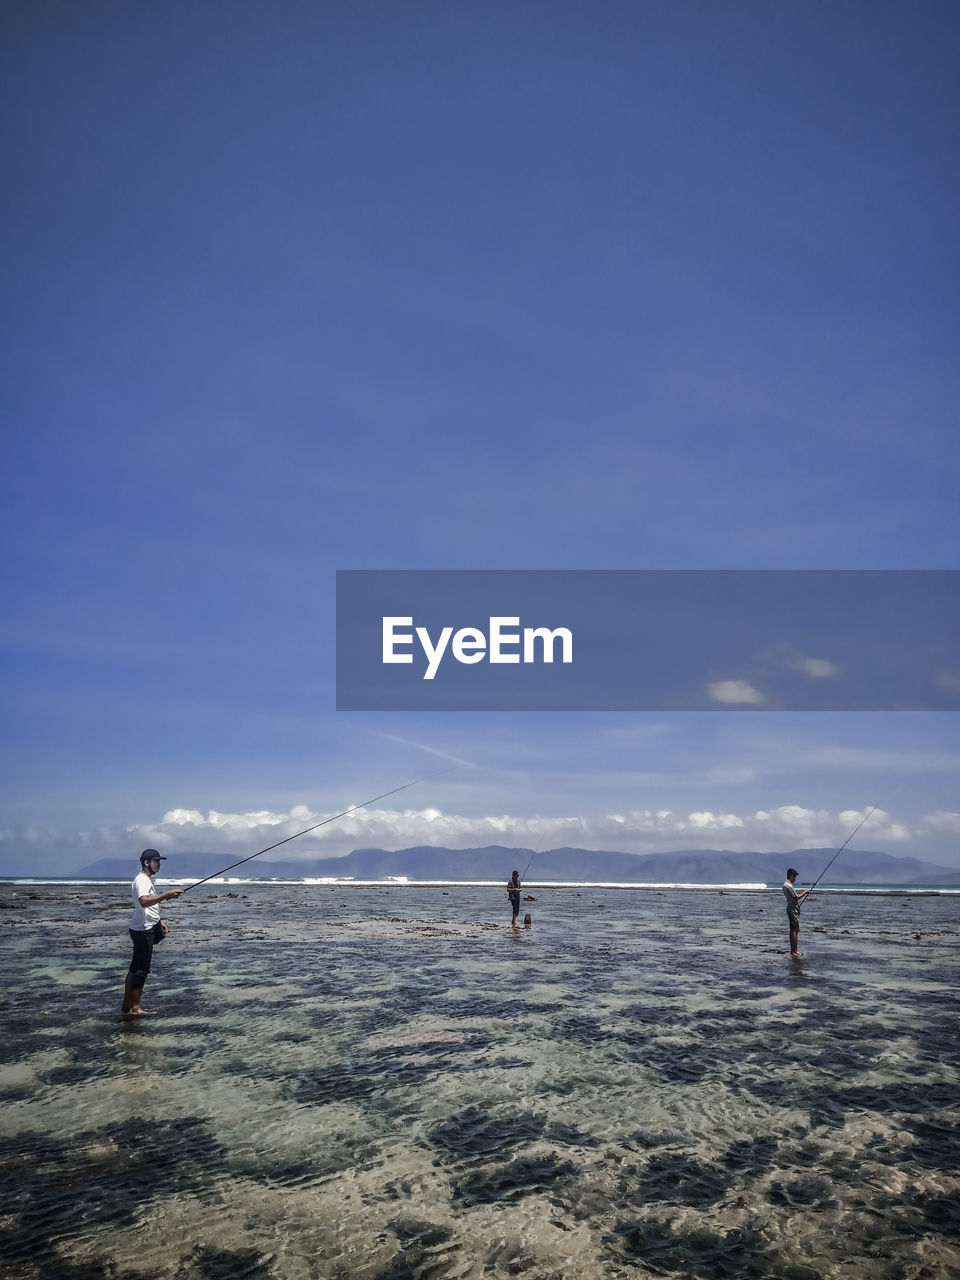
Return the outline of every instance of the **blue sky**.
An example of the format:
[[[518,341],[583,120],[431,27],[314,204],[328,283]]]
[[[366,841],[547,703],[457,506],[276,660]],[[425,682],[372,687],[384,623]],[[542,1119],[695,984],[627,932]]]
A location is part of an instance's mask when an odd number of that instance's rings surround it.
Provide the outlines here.
[[[165,847],[246,850],[451,760],[452,772],[289,851],[343,853],[356,844],[538,842],[638,850],[841,843],[856,811],[882,803],[858,843],[960,865],[959,719],[951,713],[391,714],[334,712],[334,570],[344,568],[957,568],[957,546],[957,9],[951,4],[342,4],[70,5],[9,5],[4,42],[5,439],[2,487],[0,869],[56,872],[154,840]]]

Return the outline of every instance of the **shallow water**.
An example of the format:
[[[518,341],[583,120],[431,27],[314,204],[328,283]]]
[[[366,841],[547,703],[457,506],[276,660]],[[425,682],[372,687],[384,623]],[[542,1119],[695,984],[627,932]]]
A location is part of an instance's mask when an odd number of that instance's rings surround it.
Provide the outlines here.
[[[786,957],[785,909],[778,890],[768,893],[531,889],[534,929],[512,932],[502,889],[249,884],[200,888],[166,910],[173,931],[156,953],[145,1002],[157,1015],[128,1025],[116,1016],[129,950],[124,887],[0,885],[4,985],[0,1077],[3,1206],[0,1215],[0,1277],[63,1280],[142,1277],[408,1280],[451,1277],[776,1277],[780,1280],[928,1280],[960,1274],[960,995],[960,898],[837,895],[813,900],[802,918],[803,962]]]

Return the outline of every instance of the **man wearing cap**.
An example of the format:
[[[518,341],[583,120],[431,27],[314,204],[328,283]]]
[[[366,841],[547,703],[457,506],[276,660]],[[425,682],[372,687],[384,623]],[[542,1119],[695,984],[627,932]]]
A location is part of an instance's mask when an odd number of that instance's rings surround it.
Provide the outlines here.
[[[162,901],[180,898],[182,890],[176,889],[158,893],[152,879],[160,871],[160,863],[166,858],[154,849],[145,849],[140,858],[141,869],[131,884],[133,911],[130,921],[129,931],[133,944],[133,955],[126,979],[122,1011],[124,1016],[135,1017],[147,1012],[141,1006],[142,989],[150,971],[152,954],[157,926],[164,935],[167,931],[160,918],[159,905]]]
[[[799,952],[799,925],[800,903],[810,890],[796,891],[795,882],[799,873],[795,868],[788,868],[782,888],[787,904],[787,908],[791,956],[798,958],[803,954]]]

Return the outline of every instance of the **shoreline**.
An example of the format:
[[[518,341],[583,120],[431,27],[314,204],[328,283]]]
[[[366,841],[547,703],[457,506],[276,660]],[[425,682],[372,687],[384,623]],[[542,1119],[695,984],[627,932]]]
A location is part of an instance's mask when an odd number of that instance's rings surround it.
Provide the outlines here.
[[[373,888],[400,889],[503,888],[500,880],[460,880],[392,878],[371,879],[324,877],[282,878],[228,877],[222,876],[201,881],[206,885],[224,887],[265,887],[298,886],[344,890]],[[525,891],[572,890],[612,890],[666,892],[762,893],[780,891],[780,884],[753,882],[708,882],[602,881],[545,880],[529,882],[523,886]],[[960,886],[901,884],[839,884],[817,885],[816,894],[884,896],[960,896]],[[29,887],[60,886],[89,887],[98,886],[129,886],[130,877],[104,878],[17,876],[0,876],[0,885]],[[161,877],[157,882],[170,887],[191,886],[197,883],[190,877]]]

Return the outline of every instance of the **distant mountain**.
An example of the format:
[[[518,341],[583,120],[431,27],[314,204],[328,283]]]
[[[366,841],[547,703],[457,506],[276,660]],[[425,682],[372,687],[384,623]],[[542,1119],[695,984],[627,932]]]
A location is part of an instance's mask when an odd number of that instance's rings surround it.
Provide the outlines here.
[[[789,865],[800,871],[799,883],[810,883],[819,875],[837,850],[828,848],[784,852],[680,851],[647,855],[563,848],[536,853],[527,880],[590,880],[665,883],[781,883]],[[341,858],[271,861],[252,860],[231,874],[286,878],[341,876],[367,880],[402,875],[414,880],[506,880],[514,867],[523,873],[533,853],[529,849],[494,846],[460,850],[422,846],[393,851],[360,848]],[[960,872],[910,857],[894,857],[880,852],[845,850],[832,868],[827,884],[960,886]],[[174,879],[215,875],[231,860],[223,855],[192,852],[170,855],[163,869],[163,875]],[[136,859],[111,858],[92,863],[71,874],[94,878],[132,877],[137,869]]]

